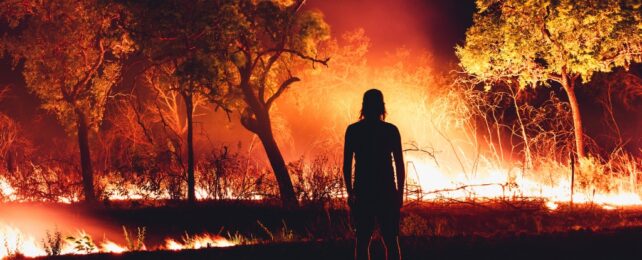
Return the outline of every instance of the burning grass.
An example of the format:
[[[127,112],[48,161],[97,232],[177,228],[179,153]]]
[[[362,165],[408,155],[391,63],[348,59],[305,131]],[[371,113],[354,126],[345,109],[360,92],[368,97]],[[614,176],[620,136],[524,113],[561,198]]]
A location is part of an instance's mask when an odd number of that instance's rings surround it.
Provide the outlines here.
[[[54,226],[48,229],[31,231],[3,221],[0,236],[3,246],[1,252],[2,259],[20,255],[32,256],[107,253],[114,254],[136,251],[169,251],[245,245],[260,248],[272,243],[327,243],[331,241],[349,241],[353,236],[348,213],[345,208],[338,206],[322,207],[310,205],[298,210],[283,209],[269,202],[213,202],[200,202],[195,206],[178,205],[168,201],[166,206],[145,206],[123,202],[113,204],[109,207],[89,208],[76,205],[41,206],[63,211],[104,223],[100,229],[89,232],[72,231],[92,226],[65,227],[59,230]],[[451,200],[439,202],[414,202],[405,206],[402,211],[401,231],[402,239],[413,241],[422,238],[439,240],[460,238],[501,240],[516,236],[546,236],[576,232],[606,233],[624,228],[642,228],[642,207],[619,207],[608,211],[596,204],[558,204],[558,209],[552,210],[541,200],[508,200],[462,201]],[[134,229],[126,229],[122,226],[141,227]],[[58,221],[49,221],[44,226],[51,225]]]

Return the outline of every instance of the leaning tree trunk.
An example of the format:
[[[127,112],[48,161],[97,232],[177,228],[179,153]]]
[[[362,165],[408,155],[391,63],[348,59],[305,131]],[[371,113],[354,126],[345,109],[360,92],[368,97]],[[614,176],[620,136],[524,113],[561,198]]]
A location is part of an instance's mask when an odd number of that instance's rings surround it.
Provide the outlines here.
[[[245,103],[249,106],[243,112],[241,118],[241,122],[244,127],[258,136],[262,143],[269,161],[274,172],[279,189],[282,205],[287,208],[294,208],[298,207],[298,201],[296,197],[288,169],[281,152],[275,140],[273,135],[269,113],[269,105],[258,98],[250,85],[250,73],[246,70],[242,75],[240,84]]]
[[[260,122],[259,120],[260,129],[257,134],[262,143],[276,178],[279,188],[281,199],[284,206],[290,208],[294,208],[298,206],[298,201],[296,197],[291,179],[288,170],[281,152],[274,138],[269,121],[265,122]]]
[[[85,115],[82,111],[78,110],[76,111],[77,121],[78,141],[80,153],[80,157],[82,174],[82,178],[83,187],[84,191],[85,201],[91,203],[96,202],[96,198],[94,190],[93,181],[93,176],[90,152],[88,138],[88,128],[87,119]]]
[[[584,158],[586,155],[584,149],[583,130],[581,116],[579,106],[574,89],[575,83],[573,80],[569,79],[569,75],[563,72],[562,77],[562,81],[561,83],[568,97],[569,103],[571,107],[571,111],[573,120],[574,131],[575,143],[576,154],[578,158]]]
[[[188,201],[192,203],[196,201],[195,190],[194,156],[193,145],[193,102],[191,94],[183,94],[184,99],[186,107],[187,119],[187,157],[188,161],[187,170],[188,197]]]

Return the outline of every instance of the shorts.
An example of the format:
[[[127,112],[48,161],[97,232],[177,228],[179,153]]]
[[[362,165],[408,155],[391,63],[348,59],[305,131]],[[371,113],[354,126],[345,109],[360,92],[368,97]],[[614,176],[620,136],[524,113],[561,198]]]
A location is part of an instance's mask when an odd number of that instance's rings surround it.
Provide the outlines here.
[[[351,209],[351,215],[353,224],[356,229],[357,237],[370,236],[373,232],[375,227],[375,223],[378,223],[382,236],[397,236],[399,232],[400,212],[400,208],[395,195],[389,196],[385,198],[373,199],[364,199],[357,194],[355,204]]]

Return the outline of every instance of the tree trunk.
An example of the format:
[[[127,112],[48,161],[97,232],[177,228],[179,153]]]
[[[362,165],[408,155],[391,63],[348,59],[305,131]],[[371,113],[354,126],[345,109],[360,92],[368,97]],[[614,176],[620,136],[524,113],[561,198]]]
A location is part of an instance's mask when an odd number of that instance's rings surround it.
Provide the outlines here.
[[[188,202],[193,203],[196,201],[195,192],[195,183],[194,162],[193,139],[193,105],[192,96],[187,94],[183,94],[184,99],[186,107],[187,121],[187,157],[188,161],[187,170],[188,197]]]
[[[262,143],[276,178],[279,189],[282,205],[287,208],[294,208],[298,207],[298,203],[289,173],[283,157],[274,138],[272,130],[269,109],[264,102],[259,100],[250,85],[250,72],[245,70],[242,74],[240,86],[243,93],[245,103],[248,105],[248,109],[244,110],[241,117],[241,122],[244,127],[258,136]]]
[[[79,146],[82,175],[83,180],[82,180],[84,192],[85,202],[92,203],[96,202],[96,198],[94,190],[93,174],[92,169],[91,159],[88,138],[88,127],[87,120],[85,115],[82,111],[76,110],[77,121],[78,141]]]
[[[574,90],[574,86],[575,82],[569,78],[569,76],[564,73],[562,75],[562,85],[568,97],[569,103],[571,107],[571,111],[573,119],[574,132],[576,153],[578,158],[583,158],[586,156],[584,150],[583,130],[581,116],[579,106]]]
[[[257,134],[262,143],[276,178],[279,188],[282,204],[288,208],[294,208],[298,207],[298,201],[296,197],[291,179],[288,170],[281,152],[277,145],[272,132],[269,123],[267,125],[259,123],[261,124],[260,128],[265,130],[260,130]]]

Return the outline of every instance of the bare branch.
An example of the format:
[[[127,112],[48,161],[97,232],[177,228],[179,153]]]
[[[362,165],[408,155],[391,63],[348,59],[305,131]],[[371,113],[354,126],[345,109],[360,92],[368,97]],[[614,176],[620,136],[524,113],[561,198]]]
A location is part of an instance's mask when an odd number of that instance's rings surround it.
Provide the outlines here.
[[[292,83],[300,81],[301,80],[297,77],[291,77],[289,78],[283,82],[281,84],[277,90],[265,103],[268,110],[270,109],[272,103],[284,92]]]
[[[320,63],[324,65],[324,66],[328,66],[327,62],[331,59],[328,57],[324,59],[321,59],[314,57],[309,56],[299,51],[291,49],[283,48],[275,48],[273,49],[269,49],[259,54],[255,60],[255,64],[260,56],[266,55],[273,52],[280,53],[289,53],[297,56],[302,59],[307,60],[312,62],[313,68],[315,63]]]

